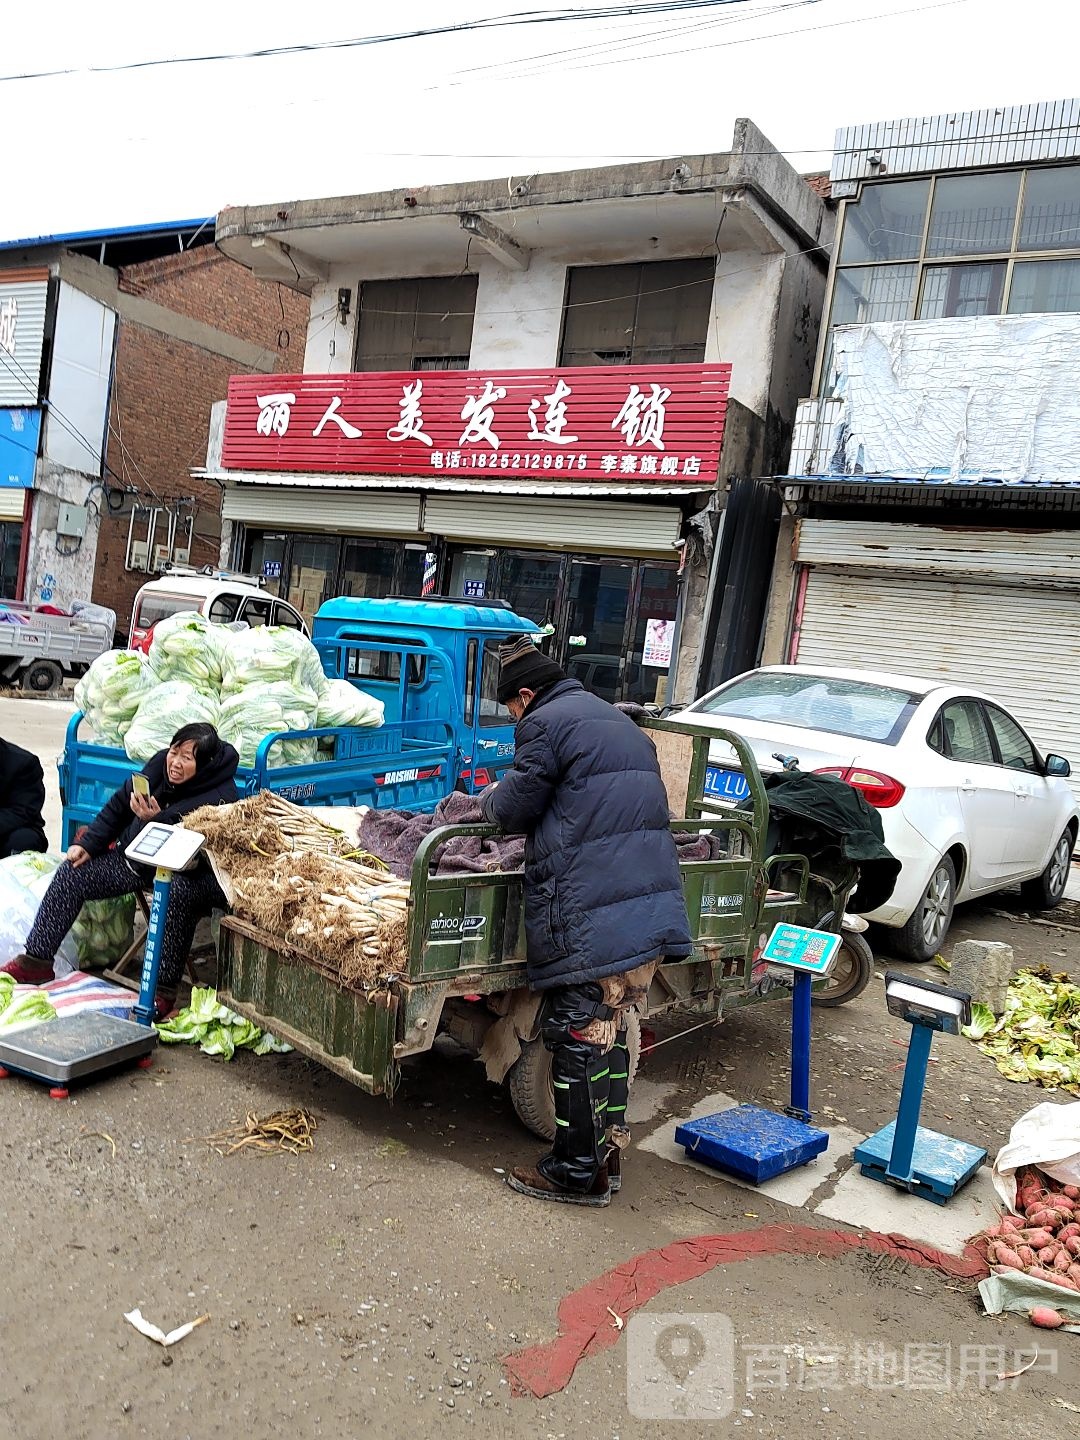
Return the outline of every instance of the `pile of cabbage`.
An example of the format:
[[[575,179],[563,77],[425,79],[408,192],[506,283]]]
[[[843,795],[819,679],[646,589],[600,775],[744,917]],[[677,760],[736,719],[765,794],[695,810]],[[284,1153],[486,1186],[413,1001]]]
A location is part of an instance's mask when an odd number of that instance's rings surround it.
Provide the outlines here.
[[[204,1053],[231,1059],[237,1049],[248,1049],[259,1055],[289,1052],[292,1047],[230,1010],[218,1001],[215,989],[192,987],[190,1004],[173,1017],[155,1026],[163,1043],[197,1044]]]
[[[286,627],[235,628],[212,624],[196,612],[180,612],[157,623],[148,657],[130,650],[110,652],[96,660],[76,687],[75,699],[95,736],[104,744],[125,749],[130,758],[144,762],[168,746],[175,731],[189,722],[210,722],[238,750],[241,767],[253,767],[261,740],[276,733],[346,726],[380,726],[383,722],[383,704],[346,681],[326,679],[316,648],[299,631]],[[317,737],[287,739],[270,748],[270,766],[292,765],[320,759]]]
[[[56,976],[90,968],[106,968],[118,962],[133,942],[135,899],[129,896],[86,903],[56,953],[54,968]],[[43,897],[64,856],[50,853],[24,852],[0,860],[0,963],[6,963],[22,951]]]

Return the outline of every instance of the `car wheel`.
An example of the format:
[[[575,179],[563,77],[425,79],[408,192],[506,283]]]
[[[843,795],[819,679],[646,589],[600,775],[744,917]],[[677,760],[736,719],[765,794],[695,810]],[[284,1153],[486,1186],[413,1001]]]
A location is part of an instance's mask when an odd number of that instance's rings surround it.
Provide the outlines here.
[[[954,864],[949,856],[945,855],[940,859],[931,876],[920,900],[905,926],[895,934],[894,944],[899,953],[909,960],[920,962],[930,961],[938,953],[948,931],[954,910],[956,890],[956,876]]]
[[[1044,910],[1055,908],[1063,898],[1068,883],[1074,842],[1072,830],[1068,827],[1060,837],[1046,868],[1039,876],[1021,884],[1021,895],[1024,902],[1033,908]]]

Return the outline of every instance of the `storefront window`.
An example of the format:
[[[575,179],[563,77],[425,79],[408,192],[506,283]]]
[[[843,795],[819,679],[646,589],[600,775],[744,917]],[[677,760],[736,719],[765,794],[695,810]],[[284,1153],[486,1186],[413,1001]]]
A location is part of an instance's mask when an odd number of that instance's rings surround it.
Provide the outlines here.
[[[425,571],[427,564],[428,553],[425,546],[419,547],[406,544],[402,551],[401,578],[396,588],[396,593],[406,597],[418,597],[424,594]],[[437,564],[437,556],[432,554],[432,565]]]
[[[346,541],[344,549],[344,563],[342,581],[342,594],[358,598],[382,598],[392,593],[396,557],[395,546],[374,541]]]
[[[286,536],[279,533],[258,535],[253,538],[248,550],[245,566],[246,573],[264,579],[264,587],[270,593],[280,596],[284,571]]]
[[[643,566],[639,601],[629,664],[625,677],[626,698],[641,703],[665,704],[667,700],[667,682],[673,656],[678,595],[678,579],[675,569],[656,566]]]
[[[288,601],[302,614],[309,627],[320,605],[333,591],[338,565],[338,541],[294,537],[291,542]]]
[[[539,629],[554,623],[559,579],[563,563],[561,557],[550,557],[535,553],[509,553],[503,554],[498,598],[506,600],[516,614],[534,622]]]
[[[453,597],[481,600],[491,597],[491,562],[495,552],[490,550],[462,550],[455,555],[452,562],[449,594]]]

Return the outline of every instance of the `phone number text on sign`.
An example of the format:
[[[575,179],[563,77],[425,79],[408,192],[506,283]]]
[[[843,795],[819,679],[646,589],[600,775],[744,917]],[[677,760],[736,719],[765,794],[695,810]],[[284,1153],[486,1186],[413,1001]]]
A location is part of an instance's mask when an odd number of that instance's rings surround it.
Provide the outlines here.
[[[570,454],[563,452],[539,454],[526,452],[494,454],[456,451],[433,451],[430,457],[431,468],[440,470],[471,469],[585,471],[598,463],[600,470],[606,474],[637,475],[673,478],[698,476],[702,473],[700,456],[694,455],[682,457],[671,455],[661,457],[626,454],[604,454],[599,459],[586,453]]]

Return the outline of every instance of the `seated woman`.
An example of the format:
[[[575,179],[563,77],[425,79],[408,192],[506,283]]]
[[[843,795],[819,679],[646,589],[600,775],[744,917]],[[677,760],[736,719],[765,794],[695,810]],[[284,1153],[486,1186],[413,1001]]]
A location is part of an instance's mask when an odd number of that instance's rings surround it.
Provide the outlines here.
[[[129,862],[123,852],[149,821],[171,824],[203,805],[226,803],[239,799],[233,779],[239,761],[236,749],[222,741],[211,724],[195,723],[178,729],[168,749],[157,753],[142,768],[150,787],[149,797],[137,794],[129,777],[71,847],[43,897],[23,953],[0,968],[21,983],[40,985],[52,979],[54,955],[86,902],[120,897],[146,888],[153,883],[154,868]],[[169,1013],[175,1004],[176,992],[199,918],[227,902],[205,858],[201,858],[194,869],[173,876],[165,922],[155,1007],[160,1017]]]

